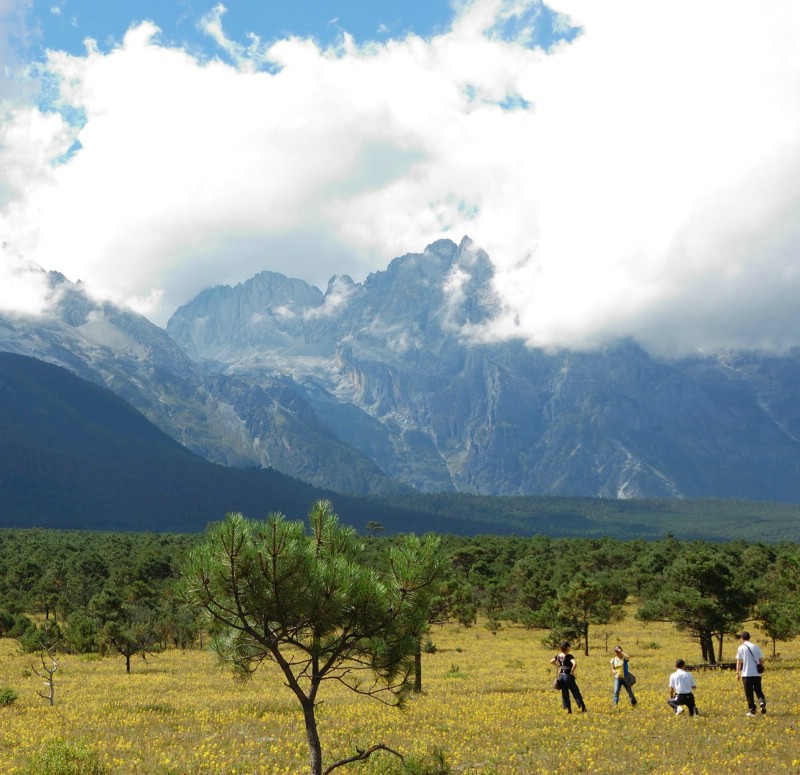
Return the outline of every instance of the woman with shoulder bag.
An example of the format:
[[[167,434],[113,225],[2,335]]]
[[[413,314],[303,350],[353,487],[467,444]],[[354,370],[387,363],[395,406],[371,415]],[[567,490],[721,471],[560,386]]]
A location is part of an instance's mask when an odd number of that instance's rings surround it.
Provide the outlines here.
[[[618,705],[620,689],[624,687],[629,697],[632,706],[636,707],[637,701],[628,679],[629,674],[628,663],[630,658],[628,654],[624,652],[621,646],[617,645],[614,649],[614,656],[611,661],[611,668],[614,676],[613,703],[614,706]]]
[[[571,714],[570,692],[581,711],[586,713],[586,707],[576,681],[575,674],[577,662],[575,658],[570,652],[570,643],[565,641],[561,643],[559,652],[551,660],[551,664],[556,665],[558,670],[557,682],[562,694],[562,704],[564,709]]]

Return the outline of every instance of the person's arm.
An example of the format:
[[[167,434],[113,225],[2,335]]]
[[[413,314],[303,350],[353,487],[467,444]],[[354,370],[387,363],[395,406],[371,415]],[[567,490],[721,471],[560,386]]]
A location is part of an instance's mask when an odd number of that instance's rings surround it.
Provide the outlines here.
[[[574,675],[576,671],[577,661],[574,657],[573,657],[571,661],[570,672],[571,675]]]
[[[742,659],[737,656],[736,667],[736,675],[737,681],[740,680],[740,679],[743,663]]]
[[[620,655],[623,659],[629,661],[630,659],[630,657],[626,652],[622,651],[621,650]]]
[[[551,664],[556,665],[558,664],[558,655],[555,655],[550,661]]]

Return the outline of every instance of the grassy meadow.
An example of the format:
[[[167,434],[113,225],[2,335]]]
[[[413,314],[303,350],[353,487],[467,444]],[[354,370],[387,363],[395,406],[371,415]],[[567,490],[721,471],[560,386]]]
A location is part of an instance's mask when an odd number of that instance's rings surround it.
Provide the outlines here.
[[[382,742],[412,758],[425,758],[440,749],[451,773],[713,773],[726,772],[773,773],[800,768],[800,642],[781,643],[775,659],[757,629],[753,637],[770,657],[764,679],[769,715],[747,718],[743,692],[732,671],[696,671],[699,718],[676,717],[666,704],[668,677],[679,655],[690,664],[699,660],[699,648],[669,625],[642,625],[631,618],[620,624],[593,627],[590,657],[577,650],[579,683],[589,712],[568,715],[561,709],[560,694],[551,688],[555,670],[548,663],[554,652],[540,644],[543,633],[505,624],[495,636],[483,627],[443,626],[430,633],[437,652],[423,654],[424,694],[413,697],[402,712],[331,684],[323,687],[318,715],[325,765],[354,753],[355,748]],[[0,708],[0,773],[21,773],[48,741],[58,739],[93,749],[108,774],[143,773],[150,775],[247,775],[307,772],[307,751],[300,708],[272,665],[264,665],[249,683],[239,684],[204,650],[172,651],[135,661],[128,676],[122,658],[60,656],[54,707],[36,695],[42,683],[30,670],[39,657],[20,653],[14,640],[0,638],[0,688],[10,686],[20,695],[14,704]],[[618,707],[612,707],[611,649],[618,640],[631,655],[639,706],[632,709],[623,690]],[[348,765],[335,771],[387,775],[400,772],[396,757],[378,752],[365,763]],[[723,659],[732,660],[737,642],[730,638]]]

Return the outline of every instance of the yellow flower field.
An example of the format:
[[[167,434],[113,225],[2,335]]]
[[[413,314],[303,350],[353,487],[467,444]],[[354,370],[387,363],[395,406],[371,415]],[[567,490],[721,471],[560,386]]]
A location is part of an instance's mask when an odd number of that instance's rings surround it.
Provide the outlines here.
[[[743,693],[732,671],[697,671],[699,718],[676,717],[666,704],[668,678],[679,655],[690,664],[699,660],[699,647],[667,625],[642,625],[631,618],[621,624],[592,627],[591,655],[587,658],[577,649],[579,683],[589,712],[567,715],[560,707],[560,694],[551,688],[554,670],[548,663],[553,653],[541,645],[542,632],[506,625],[494,636],[486,628],[448,625],[430,633],[437,652],[423,655],[424,694],[412,698],[404,712],[356,695],[336,685],[323,686],[319,719],[325,764],[354,753],[356,748],[381,742],[407,755],[422,756],[440,748],[453,773],[715,773],[723,772],[776,773],[800,768],[800,643],[779,644],[780,656],[775,660],[756,629],[752,640],[761,644],[769,659],[764,679],[769,715],[747,718]],[[11,686],[20,695],[15,704],[0,708],[0,773],[19,773],[45,742],[56,738],[83,743],[94,749],[109,773],[244,775],[307,772],[307,752],[300,708],[272,665],[259,670],[251,682],[239,685],[204,651],[175,651],[134,661],[131,674],[126,676],[122,659],[60,656],[54,708],[35,694],[41,680],[29,672],[36,656],[20,654],[13,640],[0,639],[0,687]],[[611,649],[618,640],[631,655],[639,706],[632,709],[623,691],[618,707],[612,707]],[[387,753],[376,753],[367,763],[345,766],[335,772],[397,773],[397,759]],[[729,639],[723,657],[732,660],[738,642]]]

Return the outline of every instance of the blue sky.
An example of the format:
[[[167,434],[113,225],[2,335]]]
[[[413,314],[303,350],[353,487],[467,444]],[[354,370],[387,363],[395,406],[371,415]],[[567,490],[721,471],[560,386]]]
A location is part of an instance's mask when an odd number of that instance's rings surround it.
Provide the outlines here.
[[[428,0],[424,2],[241,2],[77,0],[0,0],[0,312],[42,312],[49,302],[36,267],[59,271],[100,297],[123,302],[162,326],[176,307],[209,285],[240,282],[267,268],[325,287],[332,274],[349,273],[357,282],[405,252],[418,252],[435,239],[471,237],[492,259],[503,307],[482,338],[518,337],[535,346],[591,347],[625,335],[664,355],[737,346],[782,350],[800,344],[800,62],[800,5],[793,0],[603,0]]]
[[[446,31],[453,19],[454,7],[451,0],[276,0],[260,2],[229,0],[224,3],[226,32],[233,39],[243,41],[251,34],[257,34],[264,44],[290,36],[311,37],[323,46],[335,45],[342,33],[348,33],[358,42],[380,42],[413,34],[426,38]],[[191,1],[138,0],[134,3],[115,0],[34,0],[29,15],[30,27],[38,30],[32,51],[41,53],[45,47],[62,49],[74,54],[82,54],[85,38],[91,38],[104,48],[117,44],[132,23],[151,19],[161,30],[165,39],[175,44],[196,47],[211,55],[220,54],[197,29],[214,4]],[[550,9],[541,5],[533,5],[526,16],[537,16],[536,44],[547,46],[566,35],[554,33]]]
[[[342,31],[347,31],[360,41],[379,40],[412,32],[422,36],[428,36],[446,28],[453,14],[448,0],[413,0],[406,2],[379,0],[364,1],[292,0],[258,2],[227,0],[226,25],[231,38],[243,40],[254,31],[266,42],[293,35],[314,38],[324,45],[335,43]],[[160,27],[167,39],[179,43],[184,41],[203,48],[207,48],[207,40],[198,33],[197,26],[214,4],[189,1],[138,0],[134,3],[115,0],[58,0],[47,2],[35,0],[32,15],[40,23],[43,44],[66,49],[77,54],[81,52],[84,38],[91,37],[101,45],[120,40],[132,22],[150,19]]]

